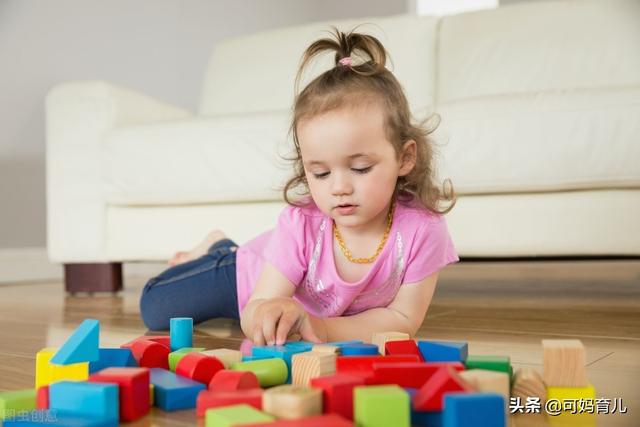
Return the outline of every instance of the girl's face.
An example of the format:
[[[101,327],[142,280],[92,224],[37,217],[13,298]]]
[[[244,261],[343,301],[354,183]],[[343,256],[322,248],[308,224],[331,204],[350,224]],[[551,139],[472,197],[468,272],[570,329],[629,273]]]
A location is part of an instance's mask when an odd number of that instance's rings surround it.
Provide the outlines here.
[[[313,200],[324,213],[333,218],[338,226],[355,230],[364,230],[372,224],[376,225],[385,220],[398,177],[408,174],[415,165],[415,141],[408,141],[404,146],[404,154],[398,159],[391,142],[387,139],[384,129],[384,115],[381,107],[375,103],[363,108],[346,108],[330,111],[298,123],[297,133],[306,177]]]

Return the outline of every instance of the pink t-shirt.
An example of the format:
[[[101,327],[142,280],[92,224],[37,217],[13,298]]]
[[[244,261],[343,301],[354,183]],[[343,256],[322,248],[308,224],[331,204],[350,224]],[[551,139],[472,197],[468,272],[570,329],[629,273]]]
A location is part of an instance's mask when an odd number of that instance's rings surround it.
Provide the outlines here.
[[[240,313],[246,304],[258,279],[265,261],[270,263],[293,283],[297,286],[294,296],[313,315],[327,317],[356,314],[371,308],[387,306],[392,302],[401,284],[418,282],[459,259],[448,231],[445,218],[414,204],[408,204],[397,202],[389,237],[381,253],[371,265],[370,271],[358,282],[346,282],[339,275],[335,266],[333,247],[333,220],[321,211],[312,203],[305,207],[286,206],[281,213],[275,228],[238,247],[236,262],[238,299]]]

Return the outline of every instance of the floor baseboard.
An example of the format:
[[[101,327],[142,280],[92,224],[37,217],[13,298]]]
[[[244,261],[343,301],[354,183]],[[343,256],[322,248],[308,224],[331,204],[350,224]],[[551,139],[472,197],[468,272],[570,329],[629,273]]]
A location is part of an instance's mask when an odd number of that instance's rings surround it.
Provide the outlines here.
[[[8,248],[0,249],[0,283],[16,283],[40,281],[62,281],[64,276],[62,264],[52,263],[49,261],[46,248],[42,247],[28,247],[26,248]],[[158,274],[168,267],[166,263],[135,262],[137,263],[124,263],[124,273],[125,277],[139,276],[146,277],[151,277]]]

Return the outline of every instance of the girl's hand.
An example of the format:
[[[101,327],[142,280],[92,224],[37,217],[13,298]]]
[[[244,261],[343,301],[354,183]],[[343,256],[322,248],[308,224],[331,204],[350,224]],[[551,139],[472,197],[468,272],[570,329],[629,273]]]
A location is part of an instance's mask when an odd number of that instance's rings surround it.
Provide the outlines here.
[[[267,345],[283,345],[289,335],[297,333],[304,339],[302,340],[319,343],[323,341],[317,335],[324,335],[324,331],[318,330],[321,329],[322,322],[312,318],[306,311],[301,304],[289,297],[275,297],[262,302],[255,310],[253,321],[253,343],[258,346]]]

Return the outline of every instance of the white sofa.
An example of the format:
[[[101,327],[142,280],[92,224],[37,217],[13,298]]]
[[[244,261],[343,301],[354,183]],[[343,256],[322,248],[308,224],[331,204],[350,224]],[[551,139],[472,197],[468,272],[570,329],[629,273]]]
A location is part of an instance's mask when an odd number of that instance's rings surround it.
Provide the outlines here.
[[[391,54],[390,66],[404,86],[415,116],[421,119],[434,110],[443,118],[435,135],[439,148],[439,176],[451,178],[460,197],[457,206],[448,216],[449,227],[461,257],[640,256],[640,2],[633,0],[579,0],[526,3],[440,18],[409,15],[330,22],[287,28],[224,41],[215,47],[206,72],[199,111],[194,113],[164,103],[151,97],[101,81],[66,82],[51,89],[46,100],[47,136],[47,188],[48,252],[52,261],[69,265],[167,259],[175,250],[192,247],[210,229],[221,228],[240,243],[273,226],[283,203],[279,187],[288,175],[287,165],[279,156],[289,152],[287,136],[293,92],[293,80],[303,49],[333,24],[344,30],[369,21],[361,30],[378,36]],[[330,66],[327,58],[319,63],[306,80]]]

